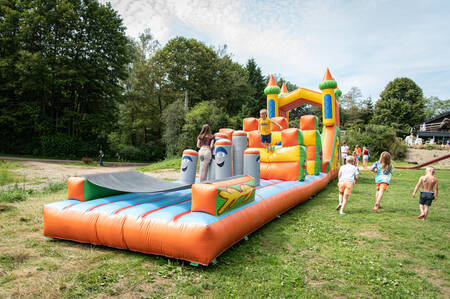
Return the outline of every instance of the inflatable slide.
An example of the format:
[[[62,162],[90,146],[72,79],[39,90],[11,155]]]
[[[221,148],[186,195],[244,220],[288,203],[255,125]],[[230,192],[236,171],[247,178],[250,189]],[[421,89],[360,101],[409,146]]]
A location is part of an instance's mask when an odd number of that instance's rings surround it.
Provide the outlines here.
[[[196,177],[198,154],[195,150],[184,150],[181,164],[180,180],[175,182],[162,181],[134,171],[72,177],[68,179],[68,199],[48,204],[43,207],[44,233],[46,237],[100,245],[158,255],[190,261],[194,264],[208,265],[227,249],[284,212],[307,200],[324,188],[336,177],[341,161],[339,138],[338,99],[340,94],[336,83],[328,70],[319,86],[322,92],[299,89],[290,93],[286,89],[280,90],[272,76],[266,89],[268,115],[283,127],[272,127],[272,141],[273,151],[267,152],[261,144],[256,117],[243,119],[243,131],[222,128],[215,136],[216,140],[208,181],[200,183]],[[288,111],[306,103],[322,106],[323,129],[319,132],[319,122],[317,116],[309,115],[301,117],[299,128],[288,128]]]

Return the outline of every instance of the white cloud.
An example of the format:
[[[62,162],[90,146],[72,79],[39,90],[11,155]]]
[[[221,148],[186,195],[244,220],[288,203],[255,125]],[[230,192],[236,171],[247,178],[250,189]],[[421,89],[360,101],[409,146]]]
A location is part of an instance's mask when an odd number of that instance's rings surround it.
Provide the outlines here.
[[[325,71],[328,66],[344,92],[352,86],[359,86],[365,95],[371,95],[375,99],[388,82],[396,77],[407,76],[413,79],[423,88],[426,95],[436,95],[443,98],[450,98],[449,85],[447,79],[450,75],[450,35],[446,32],[450,25],[449,5],[443,1],[319,1],[259,1],[235,0],[231,1],[173,0],[130,1],[118,0],[110,3],[121,15],[127,28],[127,33],[135,37],[148,27],[162,43],[178,35],[197,38],[209,45],[228,45],[228,49],[241,64],[253,56],[265,74],[278,73],[299,86],[316,89]],[[429,76],[437,72],[443,77],[435,76]]]

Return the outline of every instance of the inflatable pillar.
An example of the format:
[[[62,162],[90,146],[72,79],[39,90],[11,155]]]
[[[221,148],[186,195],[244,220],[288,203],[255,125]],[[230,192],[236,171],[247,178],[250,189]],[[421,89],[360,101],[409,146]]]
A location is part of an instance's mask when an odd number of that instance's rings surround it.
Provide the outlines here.
[[[267,97],[267,102],[268,118],[278,117],[279,115],[279,103],[278,94],[279,94],[281,90],[279,86],[277,86],[277,84],[272,74],[269,81],[269,82],[267,86],[264,90],[264,92]]]
[[[260,186],[260,154],[259,150],[255,149],[248,149],[244,151],[244,175],[250,176],[256,179],[256,186]]]
[[[212,182],[215,181],[216,177],[215,176],[215,157],[216,151],[215,153],[215,148],[213,148],[212,153],[212,158],[209,168],[210,166],[208,173],[208,180]],[[214,134],[215,138],[215,143],[216,143],[221,140],[223,140],[230,141],[226,138],[226,134],[222,133],[216,133]]]
[[[215,159],[214,163],[215,173],[215,180],[224,179],[232,176],[232,159],[231,152],[232,148],[231,141],[227,140],[220,140],[215,143]]]
[[[243,166],[244,152],[247,148],[248,146],[247,133],[243,131],[234,131],[232,137],[233,159],[233,176],[242,175],[243,173]]]
[[[327,67],[326,73],[323,78],[323,80],[319,85],[319,87],[322,91],[322,95],[323,97],[322,102],[322,106],[323,122],[324,126],[335,126],[336,122],[336,108],[335,93],[334,91],[337,87],[337,83],[331,75]]]
[[[180,181],[181,181],[188,184],[194,184],[195,182],[196,171],[198,158],[198,154],[197,151],[190,149],[186,149],[188,150],[183,151],[181,163],[180,177]]]

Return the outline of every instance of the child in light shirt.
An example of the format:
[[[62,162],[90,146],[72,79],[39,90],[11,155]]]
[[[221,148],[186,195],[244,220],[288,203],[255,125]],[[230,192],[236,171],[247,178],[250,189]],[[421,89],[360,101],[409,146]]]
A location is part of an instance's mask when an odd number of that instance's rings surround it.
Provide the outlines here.
[[[340,167],[338,176],[339,180],[338,186],[339,188],[339,203],[335,210],[340,210],[340,215],[345,215],[344,210],[351,192],[354,185],[358,179],[359,172],[357,167],[353,165],[354,163],[354,156],[347,156],[346,164]]]

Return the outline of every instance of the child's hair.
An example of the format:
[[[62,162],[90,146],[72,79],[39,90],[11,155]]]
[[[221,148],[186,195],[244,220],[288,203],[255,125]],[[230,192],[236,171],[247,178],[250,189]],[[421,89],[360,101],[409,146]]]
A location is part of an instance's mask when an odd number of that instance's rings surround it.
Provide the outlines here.
[[[391,158],[391,156],[389,152],[385,151],[383,152],[382,152],[380,156],[380,160],[381,168],[385,171],[390,171],[392,167]]]
[[[434,167],[431,166],[427,166],[426,169],[427,172],[430,171],[432,175],[433,174],[435,173],[435,171]]]
[[[261,108],[260,113],[266,113],[267,115],[267,109],[262,109]]]
[[[354,157],[352,156],[348,156],[346,159],[346,163],[353,163],[354,161]]]
[[[208,124],[204,124],[202,127],[200,134],[198,135],[198,139],[203,143],[209,142],[209,141],[213,136],[211,133],[211,129],[209,125]]]

